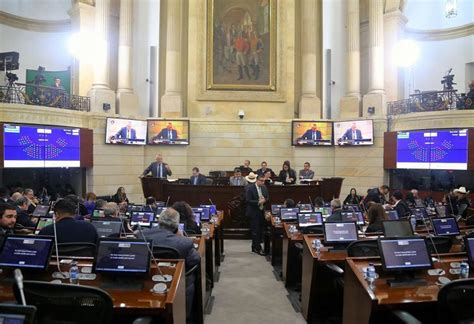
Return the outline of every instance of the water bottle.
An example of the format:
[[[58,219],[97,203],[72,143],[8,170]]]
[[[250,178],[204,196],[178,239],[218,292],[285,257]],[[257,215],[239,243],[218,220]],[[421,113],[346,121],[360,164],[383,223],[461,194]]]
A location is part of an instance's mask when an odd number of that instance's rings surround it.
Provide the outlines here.
[[[369,285],[373,285],[373,284],[375,281],[376,277],[376,273],[375,268],[373,263],[369,263],[367,268],[367,272],[366,277],[369,284]]]
[[[317,253],[320,253],[321,247],[321,240],[319,239],[315,239],[314,242],[314,247]]]
[[[416,228],[416,221],[417,223],[415,216],[412,216],[410,219],[411,225],[414,232]]]
[[[469,276],[469,266],[467,262],[461,262],[460,267],[460,278],[468,278]]]
[[[79,270],[77,262],[73,260],[71,263],[71,265],[69,271],[69,282],[72,284],[79,284]]]

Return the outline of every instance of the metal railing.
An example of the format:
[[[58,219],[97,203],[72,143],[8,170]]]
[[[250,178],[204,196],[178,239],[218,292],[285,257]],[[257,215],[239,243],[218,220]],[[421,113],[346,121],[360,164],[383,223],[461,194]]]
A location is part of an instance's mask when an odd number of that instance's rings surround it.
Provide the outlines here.
[[[386,103],[388,106],[388,115],[397,115],[417,112],[438,111],[461,109],[474,109],[474,97],[465,95],[465,94],[458,95],[456,90],[445,90],[441,91],[430,91],[422,92],[410,95],[410,98]]]
[[[35,105],[65,109],[90,112],[90,98],[84,96],[70,95],[63,89],[45,86],[31,84],[13,83],[9,83],[4,86],[0,86],[0,103],[11,103],[31,105]]]

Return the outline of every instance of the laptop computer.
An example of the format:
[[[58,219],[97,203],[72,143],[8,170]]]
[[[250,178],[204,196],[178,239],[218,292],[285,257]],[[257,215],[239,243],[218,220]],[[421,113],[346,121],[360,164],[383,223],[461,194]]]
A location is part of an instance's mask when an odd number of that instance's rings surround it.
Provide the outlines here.
[[[383,228],[383,232],[385,237],[405,237],[414,236],[413,229],[411,224],[409,220],[386,220],[382,221]]]
[[[431,219],[432,225],[434,231],[437,236],[456,236],[460,234],[460,232],[457,221],[454,217],[446,217],[444,218],[435,218]]]
[[[345,245],[358,240],[358,234],[357,227],[355,222],[341,222],[337,223],[324,223],[323,230],[324,228],[325,243],[330,244],[343,244]]]
[[[49,207],[48,205],[37,205],[34,211],[33,212],[32,216],[35,217],[48,217],[49,215],[48,213],[50,208]]]
[[[356,222],[357,225],[363,225],[365,224],[365,220],[363,215],[362,212],[345,211],[341,212],[341,217],[343,222]]]
[[[399,220],[399,216],[397,210],[388,210],[386,211],[388,220]]]
[[[119,234],[121,233],[122,223],[120,220],[116,221],[108,221],[94,220],[90,223],[96,228],[99,237],[108,237],[111,235],[115,234]]]
[[[280,217],[281,221],[296,221],[298,218],[299,208],[281,208],[280,211]]]
[[[131,217],[130,224],[133,226],[138,225],[142,227],[149,227],[151,226],[151,222],[155,220],[155,213],[153,212],[133,211],[131,215]]]
[[[43,271],[47,269],[49,264],[54,238],[50,236],[13,235],[6,237],[0,252],[0,268],[18,268],[35,270],[39,271]]]
[[[300,228],[302,227],[315,226],[322,225],[323,221],[323,218],[321,213],[317,212],[305,213],[300,213],[302,212],[298,213],[298,224]]]
[[[40,217],[37,222],[36,225],[34,232],[37,236],[38,235],[42,228],[43,228],[49,225],[53,224],[53,218],[47,217]]]

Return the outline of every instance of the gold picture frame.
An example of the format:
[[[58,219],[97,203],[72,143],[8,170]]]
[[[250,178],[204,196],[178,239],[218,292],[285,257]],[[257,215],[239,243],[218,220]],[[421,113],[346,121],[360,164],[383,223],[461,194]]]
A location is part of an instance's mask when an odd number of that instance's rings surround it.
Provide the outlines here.
[[[276,49],[276,37],[277,23],[276,0],[207,0],[207,15],[206,19],[207,27],[206,72],[206,90],[267,91],[276,91],[276,60],[277,56]]]

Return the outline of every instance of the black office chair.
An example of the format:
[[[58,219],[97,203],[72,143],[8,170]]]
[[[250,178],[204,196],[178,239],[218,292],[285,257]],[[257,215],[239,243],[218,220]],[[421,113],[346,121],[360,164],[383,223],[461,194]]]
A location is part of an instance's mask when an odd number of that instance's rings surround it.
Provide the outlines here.
[[[182,259],[182,258],[179,251],[175,248],[167,246],[155,245],[157,246],[153,246],[153,256],[158,259]]]
[[[92,243],[82,242],[71,242],[69,243],[58,243],[58,252],[59,256],[64,256],[71,257],[69,256],[90,257],[94,257],[96,253],[96,245]],[[53,248],[53,255],[56,254],[54,246]]]
[[[212,185],[214,182],[215,181],[211,178],[206,178],[206,183],[204,184],[208,185]]]
[[[28,303],[37,307],[36,319],[38,324],[49,324],[62,323],[93,324],[110,323],[113,310],[113,301],[109,294],[103,290],[94,287],[68,284],[56,284],[47,282],[33,281],[24,281],[24,290],[25,298]],[[20,293],[16,283],[14,283],[13,289],[16,300],[20,303],[21,301]]]
[[[301,229],[300,230],[302,234],[324,234],[324,232],[321,226],[307,226],[309,227],[304,227]]]
[[[449,253],[451,249],[452,245],[452,239],[451,237],[441,236],[436,236],[434,237],[426,237],[425,239],[427,243],[430,253],[434,255],[437,253]],[[434,242],[434,247],[433,245]],[[435,249],[436,246],[436,251]]]
[[[5,323],[9,323],[9,320],[13,320],[13,322],[17,322],[14,320],[18,320],[17,316],[21,316],[25,319],[21,323],[28,324],[35,324],[35,316],[37,310],[35,306],[25,306],[14,304],[0,304],[0,322]]]
[[[369,239],[371,240],[365,240],[355,241],[349,244],[347,248],[347,252],[349,257],[363,257],[378,256],[380,255],[377,240],[373,239]]]
[[[438,294],[438,310],[441,323],[461,323],[465,324],[470,323],[474,323],[474,279],[466,279],[462,280],[456,280],[447,284],[441,288]]]

